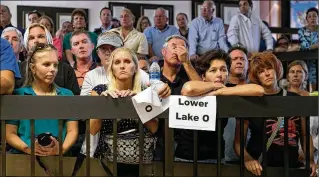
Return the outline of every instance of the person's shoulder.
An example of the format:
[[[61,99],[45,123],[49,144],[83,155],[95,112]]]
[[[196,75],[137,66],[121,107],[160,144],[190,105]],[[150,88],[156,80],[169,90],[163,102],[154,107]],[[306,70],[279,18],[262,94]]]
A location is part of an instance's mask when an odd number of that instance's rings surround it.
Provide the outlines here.
[[[144,33],[144,34],[149,32],[153,30],[151,29],[155,28],[152,26],[150,26],[146,28],[143,33]]]
[[[86,32],[91,36],[89,37],[96,37],[97,39],[98,35],[96,33],[89,31]]]
[[[13,91],[13,95],[26,95],[31,94],[32,90],[32,88],[28,86],[27,87],[23,87],[16,89]]]
[[[61,95],[74,95],[72,91],[68,89],[60,87],[55,88],[57,89],[57,90],[60,94]]]
[[[6,39],[2,38],[1,39],[1,50],[3,50],[11,46],[10,45],[10,44]]]
[[[74,70],[71,65],[65,62],[59,62],[59,65],[57,65],[61,67],[58,69],[61,69],[65,71],[70,71],[74,72]]]
[[[287,91],[287,96],[302,96],[297,93],[288,91]]]
[[[86,75],[91,76],[93,76],[97,74],[98,75],[105,74],[105,71],[103,67],[96,67],[95,69],[88,71]]]
[[[214,17],[215,22],[219,23],[223,23],[223,20],[222,19],[218,17]]]

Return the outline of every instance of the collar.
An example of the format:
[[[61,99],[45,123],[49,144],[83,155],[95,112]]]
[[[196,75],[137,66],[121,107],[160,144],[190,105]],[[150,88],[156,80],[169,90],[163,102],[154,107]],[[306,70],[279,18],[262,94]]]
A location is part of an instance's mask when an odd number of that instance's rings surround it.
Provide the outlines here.
[[[10,22],[9,24],[4,27],[4,28],[1,26],[0,25],[0,29],[2,29],[2,30],[6,28],[9,27],[14,27]]]
[[[169,29],[169,25],[167,23],[163,30],[158,29],[155,25],[154,27],[155,29],[161,32],[163,32]]]
[[[24,95],[31,95],[35,96],[36,95],[32,87],[30,86],[26,87],[24,89]],[[58,85],[54,84],[54,85],[57,95],[60,95],[62,91],[61,90],[61,89]]]
[[[122,32],[122,27],[118,27],[120,28],[115,28],[117,29],[115,30],[119,32],[121,37],[123,40],[124,43],[129,37],[133,35],[137,32],[138,32],[133,26],[133,29],[127,34],[126,38],[123,37]]]
[[[211,17],[213,18],[209,21],[208,21],[202,16],[199,17],[199,18],[206,23],[207,23],[211,24],[215,21],[216,17]]]
[[[106,28],[105,29],[103,25],[100,26],[102,27],[100,27],[102,31],[103,32],[109,30],[113,27],[112,26],[111,24]]]
[[[92,70],[96,68],[97,67],[97,63],[94,61],[93,61],[89,69],[90,70]],[[74,67],[73,65],[74,70],[77,70],[77,63],[75,60]]]

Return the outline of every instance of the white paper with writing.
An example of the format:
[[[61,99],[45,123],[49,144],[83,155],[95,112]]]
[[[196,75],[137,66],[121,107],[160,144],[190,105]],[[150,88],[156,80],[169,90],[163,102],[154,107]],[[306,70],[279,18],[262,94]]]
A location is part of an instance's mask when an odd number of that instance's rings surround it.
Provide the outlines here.
[[[216,125],[216,115],[217,105],[215,96],[197,97],[175,96],[170,96],[169,100],[170,104],[169,115],[169,127],[172,128],[199,130],[215,131]]]
[[[169,103],[168,101],[164,101],[159,98],[156,87],[150,87],[145,90],[132,97],[133,104],[142,122],[143,123],[144,123],[152,119],[163,112],[169,107]]]

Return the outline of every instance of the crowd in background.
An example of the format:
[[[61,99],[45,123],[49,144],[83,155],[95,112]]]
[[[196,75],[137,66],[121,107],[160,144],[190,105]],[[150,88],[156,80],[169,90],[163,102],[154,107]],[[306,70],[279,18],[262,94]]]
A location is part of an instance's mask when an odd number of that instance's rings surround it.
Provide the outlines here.
[[[1,22],[0,30],[1,36],[1,94],[28,95],[37,96],[44,95],[61,96],[65,95],[106,96],[114,98],[129,97],[145,90],[149,85],[149,70],[152,63],[157,62],[161,69],[160,80],[164,83],[158,91],[159,97],[165,98],[171,95],[199,96],[220,95],[255,96],[309,96],[311,92],[316,91],[317,60],[302,61],[302,59],[291,62],[286,69],[272,52],[304,51],[318,49],[318,9],[314,7],[307,10],[306,15],[307,25],[298,30],[299,44],[293,44],[285,34],[276,40],[269,29],[268,24],[252,13],[253,4],[251,0],[239,0],[238,4],[240,12],[232,17],[229,26],[225,26],[221,18],[213,17],[214,1],[205,1],[201,6],[201,15],[190,21],[185,13],[178,13],[176,19],[178,27],[168,24],[168,18],[164,8],[155,9],[153,25],[145,15],[136,20],[130,9],[122,9],[119,20],[112,17],[112,11],[107,7],[101,8],[100,15],[101,25],[92,32],[87,30],[87,13],[82,9],[74,9],[70,20],[63,23],[62,28],[55,32],[55,24],[49,16],[42,15],[36,10],[28,14],[30,24],[26,29],[16,28],[11,23],[11,12],[7,6],[2,5],[0,10]],[[263,126],[267,126],[266,130],[268,139],[267,162],[269,166],[284,166],[284,137],[281,131],[285,126],[282,118],[269,118],[264,125],[262,119],[244,119],[244,135],[246,143],[244,154],[240,154],[239,120],[229,118],[222,121],[222,131],[224,139],[221,146],[224,152],[222,156],[224,163],[239,163],[239,156],[244,155],[246,169],[256,175],[261,175],[262,169],[261,162]],[[53,119],[35,120],[35,155],[40,156],[59,155],[59,143],[63,143],[62,150],[65,155],[78,156],[84,143],[85,121],[71,119],[64,121],[63,140],[58,140],[58,119]],[[289,132],[289,168],[297,168],[305,166],[306,122],[304,117],[293,116],[287,118],[292,128]],[[31,153],[30,120],[14,120],[6,122],[6,141],[8,145],[7,153]],[[111,159],[112,154],[108,145],[113,128],[112,120],[96,119],[92,116],[90,123],[92,157]],[[193,131],[174,128],[175,161],[191,162],[193,158]],[[216,163],[217,155],[217,132],[198,131],[198,161]],[[155,118],[144,124],[146,133],[153,134],[159,141],[149,141],[157,147],[153,158],[163,160],[164,122]],[[311,117],[310,161],[313,177],[315,173],[318,146],[318,121],[316,117]],[[138,129],[138,121],[134,119],[117,120],[119,135],[133,135]],[[138,174],[138,166],[132,162],[123,161],[118,164],[119,173],[128,174]],[[50,139],[46,145],[38,140],[46,132],[50,132]],[[134,147],[131,153],[136,153]]]

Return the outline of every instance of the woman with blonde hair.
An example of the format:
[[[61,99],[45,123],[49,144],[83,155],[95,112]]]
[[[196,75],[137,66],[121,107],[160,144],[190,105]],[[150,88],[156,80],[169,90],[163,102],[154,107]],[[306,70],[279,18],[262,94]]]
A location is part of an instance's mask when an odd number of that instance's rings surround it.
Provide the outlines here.
[[[62,60],[62,40],[64,40],[59,37],[61,36],[56,36],[54,32],[56,30],[54,30],[55,28],[53,20],[49,16],[43,15],[45,16],[41,16],[39,20],[39,23],[45,26],[51,34],[51,36],[55,36],[53,38],[53,45],[57,48],[58,52],[59,60]]]
[[[54,80],[57,74],[58,68],[58,57],[56,48],[52,45],[48,44],[38,43],[29,51],[27,62],[27,66],[26,79],[23,87],[14,91],[14,95],[44,96],[69,96],[74,94],[71,91],[60,87],[54,84]],[[35,143],[35,155],[42,156],[59,155],[59,150],[60,150],[65,154],[77,140],[78,130],[78,125],[77,121],[71,119],[64,121],[62,136],[62,140],[57,138],[59,134],[59,120],[52,118],[48,119],[34,120],[34,131],[36,140]],[[30,120],[11,120],[6,122],[6,142],[15,149],[10,150],[13,153],[22,153],[31,154],[31,147]],[[63,143],[62,149],[59,148],[59,143]]]
[[[137,31],[141,32],[142,34],[146,28],[152,26],[152,25],[148,17],[146,16],[141,16],[138,20],[136,26]]]
[[[140,71],[138,67],[138,60],[136,54],[128,48],[117,48],[112,53],[110,57],[110,63],[108,68],[109,84],[101,84],[93,88],[91,95],[94,96],[110,96],[113,98],[118,98],[132,96],[140,92],[146,88],[145,86],[141,84],[140,75]],[[117,158],[118,166],[118,176],[129,175],[138,176],[138,155],[138,150],[139,146],[136,142],[138,143],[138,138],[133,139],[130,137],[138,135],[138,131],[139,123],[138,119],[118,119],[117,122],[118,142],[120,141],[123,143],[121,149],[118,148],[118,154]],[[91,119],[90,122],[90,133],[94,135],[100,132],[100,139],[95,153],[95,157],[106,158],[111,162],[113,158],[112,145],[113,120]],[[155,143],[148,134],[156,132],[158,127],[158,119],[153,119],[143,124],[147,129],[145,137],[149,137],[147,142],[147,138],[144,143],[149,143],[149,147],[154,147]],[[159,97],[164,98],[170,95],[171,91],[167,84],[164,84],[164,86],[158,90]],[[152,160],[152,154],[154,149],[146,149],[144,144],[144,159]],[[129,147],[130,151],[125,151],[127,144]],[[117,146],[120,146],[119,142]],[[135,143],[130,144],[134,141]]]

